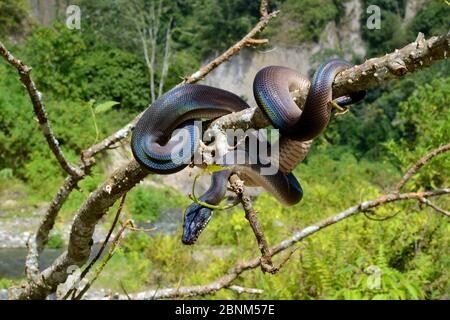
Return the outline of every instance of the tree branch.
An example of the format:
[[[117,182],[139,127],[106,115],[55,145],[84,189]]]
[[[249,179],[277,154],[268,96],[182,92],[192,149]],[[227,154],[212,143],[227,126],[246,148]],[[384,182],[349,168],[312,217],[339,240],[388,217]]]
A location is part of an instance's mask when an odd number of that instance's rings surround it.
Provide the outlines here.
[[[230,182],[231,188],[236,194],[238,198],[241,203],[245,213],[245,216],[250,225],[258,243],[258,247],[262,255],[260,264],[263,272],[268,272],[274,274],[278,272],[278,268],[274,267],[271,256],[267,240],[262,230],[255,211],[252,204],[250,197],[245,189],[244,182],[239,178],[237,174],[233,174],[230,178]]]
[[[366,90],[370,88],[392,79],[397,79],[421,69],[428,67],[440,60],[446,59],[450,49],[450,31],[445,35],[432,37],[426,41],[423,34],[419,33],[417,39],[413,42],[400,49],[381,57],[369,59],[362,64],[346,70],[339,74],[335,79],[333,83],[333,96],[338,97],[352,92]]]
[[[254,37],[259,33],[264,30],[272,18],[276,17],[279,12],[278,10],[268,14],[266,10],[261,10],[262,15],[259,21],[252,30],[239,41],[215,59],[210,62],[206,65],[202,67],[196,72],[185,78],[184,83],[191,83],[196,82],[203,79],[204,77],[218,66],[232,57],[244,47],[249,46],[261,44],[265,44],[267,42],[261,42],[255,41]],[[267,3],[267,1],[262,1],[262,3]],[[267,4],[266,7],[267,10]]]
[[[47,143],[63,170],[65,170],[69,175],[75,177],[83,174],[75,167],[74,167],[68,162],[59,146],[59,142],[54,135],[44,106],[41,99],[41,94],[37,89],[30,75],[32,68],[26,65],[21,61],[17,59],[8,51],[4,45],[0,41],[0,55],[13,66],[16,68],[20,76],[20,79],[26,88],[29,95],[42,132],[47,141]]]
[[[432,202],[429,200],[425,198],[422,198],[418,200],[436,211],[448,217],[450,217],[450,212],[443,209],[436,205]]]
[[[75,265],[80,266],[84,264],[88,258],[91,250],[92,242],[92,237],[96,225],[106,212],[115,202],[119,198],[143,179],[149,173],[134,160],[117,170],[100,186],[93,192],[90,195],[76,214],[71,230],[67,251],[60,255],[50,267],[41,272],[37,280],[33,282],[27,282],[23,288],[13,288],[10,292],[10,296],[16,299],[44,299],[50,293],[55,291],[58,285],[66,280],[68,273],[68,267]]]
[[[400,181],[395,188],[395,189],[398,193],[403,187],[411,178],[412,176],[426,164],[436,156],[442,153],[446,152],[450,150],[450,143],[445,145],[444,145],[432,151],[420,159],[412,166],[410,168],[404,175]]]

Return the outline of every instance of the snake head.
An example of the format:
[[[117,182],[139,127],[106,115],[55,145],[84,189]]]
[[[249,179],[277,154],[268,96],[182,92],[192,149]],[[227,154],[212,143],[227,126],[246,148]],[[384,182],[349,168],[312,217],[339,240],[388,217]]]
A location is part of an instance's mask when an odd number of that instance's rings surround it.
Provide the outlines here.
[[[183,229],[182,243],[187,245],[191,245],[195,243],[198,238],[200,234],[205,228],[211,218],[212,214],[212,209],[204,207],[196,203],[192,203],[186,210],[184,218]]]

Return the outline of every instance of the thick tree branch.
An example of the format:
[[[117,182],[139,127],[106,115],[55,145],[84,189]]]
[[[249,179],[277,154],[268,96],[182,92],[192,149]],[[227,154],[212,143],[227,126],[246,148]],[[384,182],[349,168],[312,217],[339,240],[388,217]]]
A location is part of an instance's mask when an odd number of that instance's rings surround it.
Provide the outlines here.
[[[397,79],[405,75],[430,66],[440,60],[446,59],[450,51],[450,31],[445,35],[430,38],[426,41],[423,34],[419,33],[417,39],[413,42],[404,47],[382,57],[369,59],[362,64],[346,70],[339,74],[336,78],[333,84],[333,96],[336,97],[344,95],[350,92],[365,90],[392,79]]]
[[[117,170],[100,186],[93,192],[78,211],[72,226],[68,247],[67,251],[60,255],[50,267],[40,273],[39,277],[34,281],[26,283],[23,288],[16,288],[11,290],[11,297],[18,299],[44,299],[49,293],[54,292],[59,284],[64,282],[68,275],[68,267],[73,266],[80,266],[84,264],[88,258],[91,250],[92,242],[92,237],[96,225],[106,212],[115,202],[119,198],[143,179],[149,172],[139,165],[136,161],[132,160],[126,165]]]

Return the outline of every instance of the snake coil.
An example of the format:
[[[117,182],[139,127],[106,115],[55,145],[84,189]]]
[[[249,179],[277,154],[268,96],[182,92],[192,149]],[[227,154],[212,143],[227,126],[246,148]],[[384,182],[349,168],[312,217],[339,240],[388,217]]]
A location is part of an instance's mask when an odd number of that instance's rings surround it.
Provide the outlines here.
[[[213,173],[210,187],[198,200],[216,206],[225,196],[228,179],[232,172],[238,172],[254,184],[261,186],[286,205],[293,205],[299,202],[303,195],[302,189],[294,174],[281,170],[288,167],[292,170],[301,160],[293,148],[298,148],[300,142],[308,141],[316,137],[325,130],[331,116],[332,84],[337,74],[350,67],[349,63],[339,59],[333,59],[321,65],[315,74],[311,84],[309,80],[294,70],[285,67],[275,66],[266,67],[259,71],[254,79],[253,90],[256,101],[275,128],[279,129],[282,137],[286,143],[280,149],[280,169],[274,175],[260,175],[261,162],[257,155],[256,162],[249,164],[241,164],[228,158],[220,163],[228,169]],[[237,112],[249,108],[248,104],[235,94],[221,89],[203,85],[185,84],[168,92],[148,107],[136,125],[132,135],[131,146],[133,154],[138,162],[152,172],[159,174],[170,174],[181,170],[187,166],[198,148],[200,140],[200,128],[195,124],[195,120],[211,120],[233,112]],[[184,221],[182,243],[193,244],[206,226],[212,215],[212,210],[193,202],[186,210]],[[365,92],[357,92],[339,98],[334,101],[341,106],[352,104],[364,97]],[[295,90],[308,94],[302,111],[296,104],[289,94]],[[244,158],[254,156],[242,150]]]

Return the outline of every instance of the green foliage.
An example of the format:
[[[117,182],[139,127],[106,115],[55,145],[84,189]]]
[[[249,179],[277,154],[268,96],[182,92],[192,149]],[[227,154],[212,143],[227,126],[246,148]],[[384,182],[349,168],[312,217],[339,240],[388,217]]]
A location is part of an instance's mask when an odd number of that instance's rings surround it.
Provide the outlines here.
[[[95,114],[103,113],[108,111],[112,109],[112,107],[113,107],[119,104],[119,102],[113,101],[107,101],[97,105],[94,110]]]
[[[276,33],[278,38],[289,45],[301,44],[305,42],[318,41],[321,37],[326,24],[332,21],[338,21],[344,11],[342,5],[348,0],[309,0],[303,1],[287,0],[282,2],[280,6],[281,14],[281,18],[276,21],[269,29]]]
[[[101,100],[112,100],[120,102],[122,108],[136,109],[140,110],[147,106],[148,98],[148,82],[146,74],[146,68],[142,58],[117,48],[105,48],[99,50],[88,47],[80,32],[76,30],[71,30],[60,24],[55,24],[54,28],[37,28],[27,39],[27,46],[23,49],[24,60],[35,68],[33,74],[41,91],[60,97],[66,97],[71,99],[87,101],[91,99]]]
[[[189,44],[196,51],[200,53],[200,57],[204,58],[208,55],[215,51],[222,51],[238,39],[247,33],[257,21],[259,17],[259,2],[255,1],[237,0],[222,1],[216,0],[198,0],[192,2],[189,6],[185,3],[184,9],[196,14],[194,16],[187,17],[181,21],[185,22],[182,29],[178,28],[174,33],[174,39],[182,43]]]
[[[33,67],[33,76],[37,84],[41,91],[47,94],[52,93],[59,96],[72,97],[79,95],[80,89],[75,85],[71,85],[78,82],[77,75],[73,71],[76,66],[84,63],[80,56],[86,49],[86,46],[79,31],[68,29],[64,24],[55,24],[55,28],[38,27],[34,30],[27,39],[26,45],[20,55],[23,56],[22,60]]]
[[[64,240],[59,232],[52,232],[49,237],[47,245],[48,248],[55,249],[59,249],[63,247],[64,245]]]
[[[0,37],[4,37],[10,35],[17,35],[22,34],[26,26],[26,25],[30,23],[29,12],[29,5],[28,1],[24,0],[2,0],[0,3]]]
[[[15,282],[11,279],[4,278],[0,278],[0,289],[7,289],[13,285],[14,285]]]
[[[83,63],[75,66],[72,72],[76,75],[78,80],[74,84],[80,91],[79,98],[86,101],[92,99],[103,101],[106,100],[111,100],[119,102],[121,107],[133,110],[142,110],[148,105],[148,80],[146,68],[141,58],[119,49],[104,50],[91,52],[84,52],[82,59]]]
[[[370,5],[376,5],[380,7],[381,11],[381,22],[380,29],[369,29],[366,24],[369,14],[364,9],[361,18],[362,37],[368,44],[368,56],[373,57],[371,56],[381,55],[390,52],[399,47],[406,44],[408,40],[405,36],[406,32],[405,27],[403,24],[403,18],[405,2],[404,1],[390,0],[382,0],[380,1],[364,1],[364,4],[363,8],[366,8]]]
[[[413,18],[411,26],[412,36],[416,35],[420,32],[424,33],[428,37],[437,35],[444,34],[448,31],[448,23],[450,20],[450,12],[448,3],[445,3],[445,1],[429,1],[424,8],[417,13],[417,15]]]
[[[173,208],[181,208],[189,204],[189,200],[178,192],[171,188],[167,187],[156,188],[151,186],[145,187],[140,186],[133,189],[130,193],[128,203],[133,218],[138,221],[154,221],[158,219],[161,211]]]
[[[429,84],[424,85],[420,87],[404,102],[400,104],[401,108],[401,112],[397,114],[397,122],[399,122],[404,133],[401,141],[388,141],[387,146],[405,168],[411,165],[414,160],[419,158],[431,150],[436,148],[447,140],[450,135],[450,111],[448,107],[450,103],[450,77],[435,80]],[[422,172],[414,179],[416,187],[421,186],[424,188],[446,187],[448,183],[445,172],[448,167],[449,157],[447,153],[434,159],[427,170]]]
[[[318,41],[323,29],[328,22],[335,19],[338,14],[337,9],[333,1],[325,0],[319,1],[309,0],[307,1],[287,1],[285,11],[291,13],[289,18],[300,23],[301,27],[290,31],[291,34],[299,43],[307,41]]]

